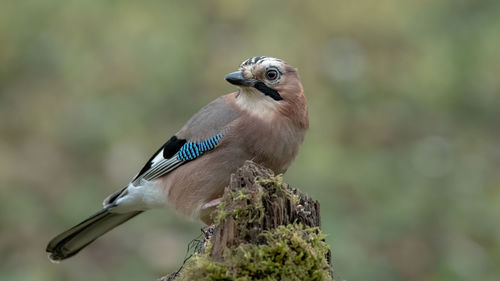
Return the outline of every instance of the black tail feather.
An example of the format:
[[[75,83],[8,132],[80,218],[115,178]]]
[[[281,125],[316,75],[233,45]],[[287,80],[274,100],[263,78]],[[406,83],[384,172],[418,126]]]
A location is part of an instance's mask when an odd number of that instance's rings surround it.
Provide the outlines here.
[[[136,211],[122,214],[110,212],[111,207],[106,207],[77,225],[53,238],[48,244],[46,250],[49,254],[49,259],[54,262],[66,259],[78,253],[82,249],[110,230],[141,213],[143,211]]]

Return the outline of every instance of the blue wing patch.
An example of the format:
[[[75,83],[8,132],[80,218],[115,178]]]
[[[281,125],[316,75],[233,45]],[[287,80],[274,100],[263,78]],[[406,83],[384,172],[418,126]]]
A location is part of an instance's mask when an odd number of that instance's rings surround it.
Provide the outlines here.
[[[219,143],[222,138],[222,134],[218,134],[213,137],[204,141],[196,142],[186,142],[180,149],[177,155],[178,160],[188,161],[193,160],[200,156],[205,152],[209,151],[215,148]]]

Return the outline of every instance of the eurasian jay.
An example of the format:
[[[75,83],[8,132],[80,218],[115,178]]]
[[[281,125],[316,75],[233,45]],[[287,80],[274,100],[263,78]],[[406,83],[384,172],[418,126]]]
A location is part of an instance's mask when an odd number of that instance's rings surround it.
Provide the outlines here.
[[[272,169],[276,173],[284,173],[297,154],[308,127],[308,112],[306,100],[297,70],[282,60],[263,56],[257,56],[244,61],[240,66],[238,71],[228,74],[225,78],[228,82],[239,87],[238,91],[222,96],[205,106],[197,113],[149,159],[147,163],[126,187],[108,196],[103,203],[103,209],[82,222],[57,236],[50,241],[46,249],[52,261],[59,261],[71,257],[105,233],[148,209],[170,206],[182,214],[200,219],[207,224],[211,224],[211,213],[219,203],[225,188],[229,183],[230,175],[248,159]]]

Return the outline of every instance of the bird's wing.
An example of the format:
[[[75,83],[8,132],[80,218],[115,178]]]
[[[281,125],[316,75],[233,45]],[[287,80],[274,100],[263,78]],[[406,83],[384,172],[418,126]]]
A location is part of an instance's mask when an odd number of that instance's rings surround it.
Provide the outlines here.
[[[222,140],[225,133],[221,132],[211,137],[201,138],[197,138],[197,140],[192,140],[180,139],[174,136],[155,153],[131,182],[135,184],[138,183],[142,180],[150,181],[162,176],[189,161],[191,161],[201,156],[205,153],[216,148]]]
[[[225,135],[229,130],[229,124],[240,116],[228,102],[228,96],[222,96],[205,106],[189,120],[183,128],[173,136],[162,146],[155,152],[136,176],[130,181],[134,185],[140,185],[143,180],[150,181],[158,178],[170,172],[188,162],[200,157],[205,153],[216,148],[223,140]],[[103,203],[106,206],[113,204],[117,199],[126,195],[127,191],[127,187],[112,194],[105,199]]]
[[[228,102],[228,95],[218,98],[204,107],[191,118],[182,129],[178,132],[157,151],[150,159],[133,180],[134,182],[141,178],[151,180],[159,177],[171,171],[184,163],[195,159],[207,152],[215,148],[223,139],[228,130],[228,125],[240,116]]]
[[[131,182],[135,185],[139,184],[143,180],[152,180],[160,177],[170,172],[185,163],[200,157],[205,153],[216,148],[223,140],[225,135],[229,129],[228,125],[240,116],[228,102],[228,96],[222,96],[205,106],[189,120],[183,128],[173,136],[162,146],[154,153],[144,166]],[[112,203],[126,188],[109,196],[105,201],[105,205]]]

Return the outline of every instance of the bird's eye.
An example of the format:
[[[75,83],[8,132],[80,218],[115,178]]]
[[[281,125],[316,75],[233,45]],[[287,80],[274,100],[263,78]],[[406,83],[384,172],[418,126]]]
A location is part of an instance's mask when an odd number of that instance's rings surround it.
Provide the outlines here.
[[[269,69],[271,70],[267,70],[265,74],[266,78],[267,79],[271,81],[275,80],[277,79],[279,75],[278,71],[274,69]]]

